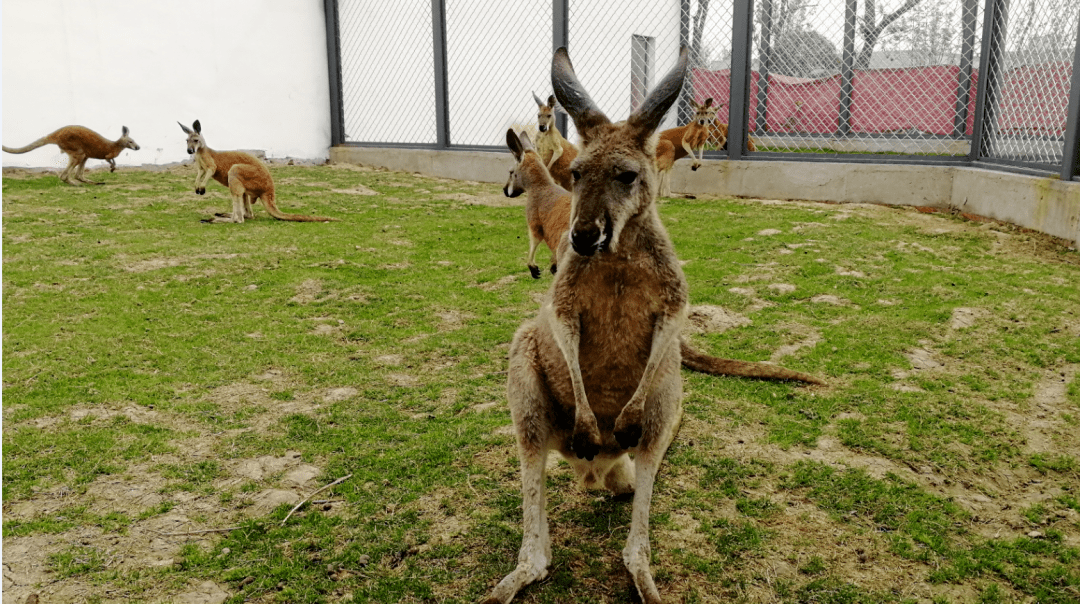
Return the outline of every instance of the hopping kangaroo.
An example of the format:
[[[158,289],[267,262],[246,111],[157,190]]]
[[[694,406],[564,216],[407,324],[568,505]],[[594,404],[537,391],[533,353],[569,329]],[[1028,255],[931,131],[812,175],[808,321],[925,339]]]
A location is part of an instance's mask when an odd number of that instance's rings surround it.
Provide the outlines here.
[[[522,477],[524,533],[516,568],[498,583],[485,602],[506,604],[522,587],[547,575],[551,552],[545,500],[545,463],[549,450],[555,449],[571,464],[582,486],[606,488],[617,494],[633,493],[632,521],[622,557],[643,603],[659,604],[661,600],[650,571],[649,514],[654,479],[662,459],[679,426],[682,414],[681,351],[688,349],[679,338],[688,310],[688,286],[656,208],[655,130],[679,92],[687,69],[687,51],[683,48],[677,65],[625,122],[613,123],[601,112],[579,82],[564,47],[553,57],[552,78],[556,95],[572,117],[583,142],[572,168],[574,177],[569,234],[554,281],[536,319],[527,322],[515,333],[509,353],[507,395],[516,433]],[[748,374],[821,383],[815,377],[749,362]],[[693,353],[697,368],[713,372],[712,362],[743,364]]]
[[[546,168],[538,152],[525,132],[518,137],[511,128],[507,130],[507,144],[514,156],[516,163],[504,188],[504,194],[508,197],[516,197],[527,191],[526,214],[530,241],[527,265],[533,278],[539,278],[541,273],[534,260],[539,243],[543,241],[551,252],[550,272],[555,275],[560,244],[569,227],[571,193],[556,183]]]
[[[686,125],[660,132],[657,148],[657,167],[660,172],[660,196],[670,196],[670,172],[675,161],[689,155],[693,160],[692,170],[696,171],[700,167],[704,152],[704,148],[714,130],[710,127],[716,119],[717,109],[713,104],[712,98],[708,98],[701,106],[692,100],[690,102],[696,112],[692,121]],[[721,143],[726,144],[726,135]]]
[[[555,120],[556,100],[554,95],[550,95],[546,104],[533,93],[534,99],[538,106],[538,125],[539,135],[535,144],[536,149],[543,161],[546,168],[559,186],[569,190],[573,184],[569,166],[577,155],[577,150],[575,146],[564,138],[557,128]]]
[[[224,223],[241,223],[253,217],[252,205],[255,200],[261,199],[270,215],[278,220],[306,222],[327,222],[335,219],[324,217],[282,213],[275,205],[275,192],[273,180],[269,171],[262,162],[250,154],[238,151],[214,151],[208,147],[201,133],[201,123],[196,119],[191,130],[181,123],[180,126],[187,135],[187,152],[195,157],[197,170],[195,184],[195,192],[200,195],[205,194],[205,188],[210,178],[229,188],[232,198],[232,214],[218,214],[207,222]]]
[[[1,147],[4,152],[19,154],[25,153],[48,144],[56,144],[69,158],[68,166],[59,175],[60,180],[75,186],[80,186],[80,182],[92,184],[104,184],[83,178],[83,173],[87,159],[100,159],[109,162],[111,172],[116,170],[115,159],[124,149],[140,150],[139,146],[129,135],[129,129],[123,125],[121,138],[115,141],[109,141],[94,131],[82,126],[72,125],[61,128],[21,148]]]

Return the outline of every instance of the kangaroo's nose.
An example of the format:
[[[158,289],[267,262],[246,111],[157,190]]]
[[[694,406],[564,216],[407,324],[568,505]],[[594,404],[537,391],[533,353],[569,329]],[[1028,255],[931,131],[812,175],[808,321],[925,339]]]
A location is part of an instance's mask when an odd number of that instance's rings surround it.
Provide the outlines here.
[[[599,241],[601,230],[593,224],[581,229],[576,228],[571,232],[570,241],[573,248],[578,254],[586,257],[591,256],[597,251],[597,242]]]

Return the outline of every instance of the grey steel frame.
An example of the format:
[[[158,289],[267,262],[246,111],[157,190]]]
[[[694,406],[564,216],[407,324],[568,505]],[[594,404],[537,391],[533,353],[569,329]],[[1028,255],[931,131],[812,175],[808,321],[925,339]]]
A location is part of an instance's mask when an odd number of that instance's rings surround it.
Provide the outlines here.
[[[977,91],[970,153],[965,157],[901,155],[868,155],[761,152],[748,153],[746,145],[750,131],[759,131],[765,122],[771,33],[771,24],[763,23],[761,77],[756,97],[757,117],[753,125],[748,118],[751,99],[751,56],[754,9],[754,0],[734,0],[732,42],[731,96],[729,100],[728,151],[707,152],[705,157],[760,161],[789,161],[977,166],[1012,172],[1043,174],[1056,172],[1062,180],[1080,180],[1080,67],[1080,26],[1075,50],[1064,142],[1064,156],[1062,166],[994,158],[985,153],[996,117],[995,97],[1001,77],[1001,55],[1004,49],[1009,0],[985,0],[981,58]],[[437,139],[434,144],[346,142],[345,135],[342,88],[340,28],[338,0],[323,0],[326,20],[332,145],[459,150],[505,151],[501,146],[456,145],[451,143],[448,95],[445,0],[431,0]],[[975,0],[964,0],[963,39],[958,80],[954,137],[961,138],[966,129],[969,95],[976,36]],[[838,137],[850,133],[850,108],[854,61],[855,0],[846,0]],[[552,48],[569,45],[569,0],[552,0]],[[681,0],[680,40],[686,46],[689,41],[689,0]],[[680,124],[689,120],[688,95],[685,91],[678,104]],[[559,128],[566,132],[566,116],[559,115]]]

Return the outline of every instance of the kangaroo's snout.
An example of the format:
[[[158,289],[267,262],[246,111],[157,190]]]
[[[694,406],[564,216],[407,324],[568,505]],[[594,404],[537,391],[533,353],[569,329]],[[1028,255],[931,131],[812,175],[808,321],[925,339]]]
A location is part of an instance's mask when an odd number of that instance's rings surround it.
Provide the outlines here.
[[[543,133],[547,131],[547,126],[543,124],[539,125],[538,126],[538,130]]]
[[[613,226],[610,216],[606,215],[602,227],[598,222],[581,226],[575,226],[570,235],[570,242],[575,252],[582,256],[590,257],[597,252],[606,251],[612,238]]]

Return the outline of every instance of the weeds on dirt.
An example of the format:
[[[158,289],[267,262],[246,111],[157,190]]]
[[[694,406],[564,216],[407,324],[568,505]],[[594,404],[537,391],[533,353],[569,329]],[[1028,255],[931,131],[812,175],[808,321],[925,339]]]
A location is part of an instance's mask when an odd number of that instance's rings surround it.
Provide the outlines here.
[[[192,168],[100,174],[105,186],[70,188],[46,174],[4,173],[4,500],[5,596],[48,595],[48,601],[468,602],[478,600],[515,564],[522,522],[516,453],[504,400],[506,348],[517,325],[534,314],[551,277],[533,281],[523,265],[527,244],[521,203],[503,198],[498,187],[353,167],[273,167],[283,210],[338,217],[332,224],[277,223],[256,207],[256,219],[241,225],[208,225],[198,221],[230,205],[224,187],[194,196]],[[653,567],[660,591],[673,601],[806,602],[1072,602],[1080,598],[1080,315],[1080,257],[1057,242],[1010,227],[886,207],[720,199],[678,199],[660,206],[689,280],[692,304],[726,311],[729,322],[694,322],[693,344],[722,357],[773,361],[822,376],[830,386],[818,388],[685,374],[684,426],[659,475],[653,504]],[[549,577],[519,594],[520,602],[627,602],[631,584],[618,557],[629,526],[630,501],[577,490],[566,466],[551,464],[549,498],[554,560]],[[323,485],[351,473],[352,477],[305,503],[280,527],[291,509]]]

